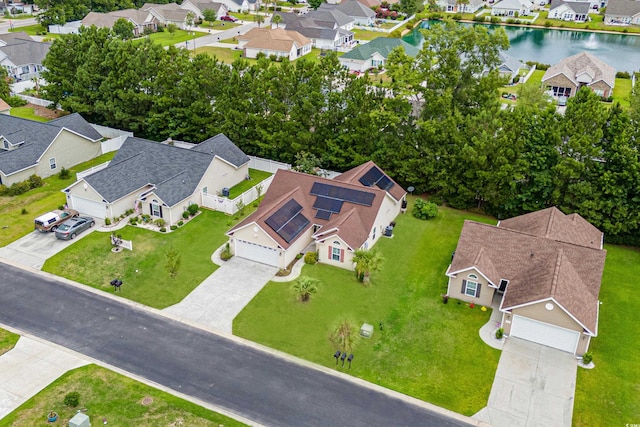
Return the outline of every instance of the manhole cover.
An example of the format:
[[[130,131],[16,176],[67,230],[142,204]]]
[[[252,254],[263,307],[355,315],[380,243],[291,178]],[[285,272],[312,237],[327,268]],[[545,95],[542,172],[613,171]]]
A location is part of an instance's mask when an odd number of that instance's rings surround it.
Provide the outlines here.
[[[148,396],[142,399],[142,404],[146,406],[148,406],[153,403],[153,398]]]

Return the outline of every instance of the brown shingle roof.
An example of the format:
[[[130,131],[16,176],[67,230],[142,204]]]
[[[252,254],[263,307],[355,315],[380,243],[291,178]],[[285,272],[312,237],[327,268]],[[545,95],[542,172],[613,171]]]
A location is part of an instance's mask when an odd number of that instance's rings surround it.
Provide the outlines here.
[[[337,230],[328,233],[326,237],[336,234],[353,249],[359,249],[367,239],[373,226],[380,207],[386,194],[385,190],[347,183],[307,174],[286,170],[278,170],[275,175],[262,202],[256,211],[228,232],[230,236],[237,230],[249,224],[255,223],[274,239],[281,247],[286,249],[297,240],[297,238],[288,243],[264,222],[288,201],[293,199],[302,206],[302,214],[311,222],[305,229],[311,228],[315,224],[320,226],[317,235],[332,229]],[[334,213],[329,220],[315,218],[316,211],[313,207],[317,196],[309,194],[314,183],[322,183],[344,188],[368,192],[375,195],[371,206],[367,206],[346,202],[345,201],[339,213]]]
[[[243,35],[237,36],[238,40],[249,40],[245,46],[252,48],[273,50],[275,51],[290,52],[293,46],[300,48],[303,46],[312,44],[312,41],[296,31],[291,31],[283,29],[254,28]]]
[[[359,182],[359,179],[369,171],[373,167],[378,167],[373,161],[369,161],[350,170],[349,170],[334,178],[334,181],[338,181],[358,185],[365,188],[371,188],[365,186]],[[385,173],[385,174],[394,184],[392,188],[388,192],[395,200],[399,201],[406,195],[406,191]]]
[[[612,67],[586,51],[581,53],[565,58],[558,63],[549,67],[543,76],[542,81],[543,82],[557,75],[562,74],[572,81],[578,87],[577,76],[588,69],[593,75],[592,80],[588,85],[601,81],[605,82],[612,89],[615,85],[615,80],[616,70]]]
[[[498,287],[501,279],[510,280],[504,296],[502,308],[507,311],[515,307],[552,298],[573,316],[586,329],[594,335],[597,329],[598,298],[606,253],[598,247],[572,243],[555,239],[539,233],[540,228],[535,226],[528,229],[534,233],[503,227],[504,220],[499,227],[470,221],[465,221],[449,272],[451,274],[475,268],[488,278],[491,283]],[[508,220],[520,227],[522,218],[532,214],[528,214]]]

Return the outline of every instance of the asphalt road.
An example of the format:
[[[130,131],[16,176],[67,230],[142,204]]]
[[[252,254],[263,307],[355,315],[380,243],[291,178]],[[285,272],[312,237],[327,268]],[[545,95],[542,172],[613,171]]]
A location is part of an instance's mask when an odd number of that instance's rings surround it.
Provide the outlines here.
[[[297,364],[252,347],[178,322],[151,311],[138,308],[35,273],[0,263],[0,322],[22,331],[76,351],[162,385],[241,415],[260,424],[275,426],[456,426],[468,425],[463,422],[329,374]]]

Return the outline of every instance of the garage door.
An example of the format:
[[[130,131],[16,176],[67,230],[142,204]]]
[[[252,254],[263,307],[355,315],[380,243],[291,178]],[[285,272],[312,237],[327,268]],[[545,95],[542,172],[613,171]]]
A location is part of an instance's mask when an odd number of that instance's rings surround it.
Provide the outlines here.
[[[275,249],[249,242],[240,240],[235,240],[235,254],[237,256],[273,266],[278,266],[279,251]]]
[[[71,205],[70,207],[78,211],[82,214],[91,216],[97,218],[103,219],[106,215],[106,209],[104,203],[86,199],[75,196],[71,196]]]
[[[563,328],[546,323],[515,315],[514,316],[511,329],[511,336],[517,337],[571,353],[575,353],[580,336],[579,332]]]

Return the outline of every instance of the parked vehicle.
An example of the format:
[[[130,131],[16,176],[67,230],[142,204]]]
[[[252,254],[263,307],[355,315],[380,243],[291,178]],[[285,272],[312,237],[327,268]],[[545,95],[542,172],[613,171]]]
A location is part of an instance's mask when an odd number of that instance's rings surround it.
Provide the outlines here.
[[[67,220],[61,224],[59,226],[55,233],[56,238],[63,240],[73,239],[80,233],[85,230],[94,226],[96,221],[90,217],[78,217],[76,218],[72,218]]]
[[[225,15],[221,17],[220,20],[225,21],[234,22],[238,21],[238,18],[235,17],[230,15]]]
[[[65,209],[63,210],[55,210],[42,215],[36,218],[34,222],[34,226],[36,230],[43,232],[55,231],[61,223],[68,219],[77,217],[79,216],[79,212],[73,209]]]

